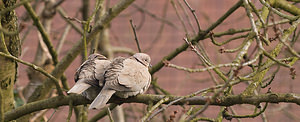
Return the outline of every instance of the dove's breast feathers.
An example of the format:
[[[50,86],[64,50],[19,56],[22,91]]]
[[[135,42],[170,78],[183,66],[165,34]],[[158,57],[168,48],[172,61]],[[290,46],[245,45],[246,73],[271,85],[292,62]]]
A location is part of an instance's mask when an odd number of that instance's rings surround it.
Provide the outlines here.
[[[133,96],[137,94],[142,93],[149,87],[149,84],[151,80],[151,76],[148,71],[148,68],[143,65],[135,60],[134,59],[119,57],[114,60],[109,67],[105,73],[105,85],[109,88],[116,90],[116,95],[123,98],[127,98],[129,96]]]
[[[127,59],[123,61],[124,66],[119,75],[118,80],[121,85],[125,86],[131,90],[129,91],[137,91],[143,89],[148,84],[149,80],[151,77],[148,71],[148,68],[143,65],[140,63],[132,59]]]

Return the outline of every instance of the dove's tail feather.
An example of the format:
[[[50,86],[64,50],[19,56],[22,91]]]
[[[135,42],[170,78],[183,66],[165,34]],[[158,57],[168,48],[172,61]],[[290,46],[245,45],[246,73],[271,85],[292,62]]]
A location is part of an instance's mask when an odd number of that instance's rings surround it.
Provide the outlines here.
[[[80,94],[90,87],[91,87],[91,85],[84,83],[77,83],[66,93],[75,93]]]
[[[101,91],[91,104],[89,107],[89,109],[99,109],[103,107],[104,107],[111,97],[116,91],[114,90],[106,89],[102,89]]]

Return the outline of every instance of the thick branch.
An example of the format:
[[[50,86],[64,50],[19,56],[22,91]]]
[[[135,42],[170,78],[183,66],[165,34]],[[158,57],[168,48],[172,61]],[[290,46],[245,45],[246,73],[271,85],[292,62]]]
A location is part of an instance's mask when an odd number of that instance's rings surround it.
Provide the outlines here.
[[[59,95],[63,95],[63,93],[62,89],[61,89],[59,84],[59,80],[58,80],[54,77],[48,73],[42,68],[30,63],[17,58],[18,57],[15,57],[11,55],[0,52],[0,56],[1,56],[14,60],[30,67],[46,76],[51,79],[51,82],[52,80],[54,84],[55,84],[58,91]]]
[[[224,106],[231,106],[239,104],[244,104],[257,105],[264,102],[275,103],[285,102],[286,103],[294,103],[300,106],[300,94],[294,94],[290,93],[284,94],[269,93],[263,94],[250,96],[234,95],[225,97],[223,96],[216,99],[210,102],[211,105]],[[53,108],[57,108],[57,107],[69,105],[69,101],[71,100],[73,101],[73,105],[77,105],[88,104],[91,102],[80,95],[76,95],[72,94],[67,96],[59,96],[39,101],[33,102],[17,108],[9,112],[5,113],[5,121],[10,121],[18,118],[27,114],[45,109]],[[154,103],[158,102],[166,96],[164,95],[156,95],[146,94],[140,95],[127,99],[122,99],[114,97],[108,102],[120,104],[123,103],[140,103],[147,104],[150,102]],[[204,105],[212,97],[204,96],[196,96],[191,98],[181,100],[173,105]],[[168,96],[169,100],[163,104],[167,104],[183,96]]]
[[[300,13],[300,9],[296,6],[290,3],[285,0],[270,0],[271,7],[272,6],[275,8],[279,8],[283,9],[283,10],[288,12],[296,16],[298,16]]]
[[[28,2],[24,4],[24,6],[31,17],[33,21],[43,38],[43,40],[47,47],[52,57],[52,59],[55,66],[58,62],[58,59],[56,51],[55,51],[50,39],[50,38],[41,22],[40,22],[38,17],[31,6],[29,2]]]

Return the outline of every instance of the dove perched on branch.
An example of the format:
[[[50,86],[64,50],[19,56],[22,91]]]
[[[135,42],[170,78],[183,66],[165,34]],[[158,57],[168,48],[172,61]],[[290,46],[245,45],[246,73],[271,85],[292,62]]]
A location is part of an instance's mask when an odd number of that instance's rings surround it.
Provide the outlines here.
[[[142,53],[137,53],[132,56],[128,58],[120,57],[115,58],[109,66],[105,72],[104,77],[105,83],[103,88],[101,91],[91,104],[89,108],[90,109],[99,109],[105,106],[113,94],[117,95],[119,97],[123,98],[127,98],[131,96],[134,96],[138,94],[143,93],[147,90],[150,84],[151,80],[151,76],[148,70],[148,68],[150,65],[150,56],[146,54]]]
[[[87,98],[88,99],[93,100],[100,91],[104,84],[104,72],[111,62],[104,56],[100,54],[93,54],[88,57],[88,58],[77,70],[75,74],[74,79],[76,83],[68,92],[69,93],[74,93],[81,94]]]

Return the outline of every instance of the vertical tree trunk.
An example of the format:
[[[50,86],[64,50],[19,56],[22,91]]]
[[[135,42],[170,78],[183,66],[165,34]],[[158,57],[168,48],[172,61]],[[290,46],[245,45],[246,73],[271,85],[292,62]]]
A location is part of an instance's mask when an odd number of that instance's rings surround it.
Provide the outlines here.
[[[9,110],[14,108],[14,97],[13,92],[14,88],[14,84],[16,80],[17,70],[17,64],[15,61],[11,60],[5,58],[0,56],[0,76],[1,102],[1,106],[2,106],[1,110],[4,112],[9,111]],[[7,35],[4,33],[0,32],[1,41],[0,44],[0,51],[18,57],[20,54],[21,47],[20,42],[19,35],[18,33],[14,35]],[[4,29],[11,32],[17,32],[18,30],[17,17],[15,12],[14,11],[10,11],[6,13],[1,15],[0,16],[1,21],[0,26]],[[16,0],[1,0],[0,3],[0,10],[2,10],[8,7],[13,6],[16,2]]]

